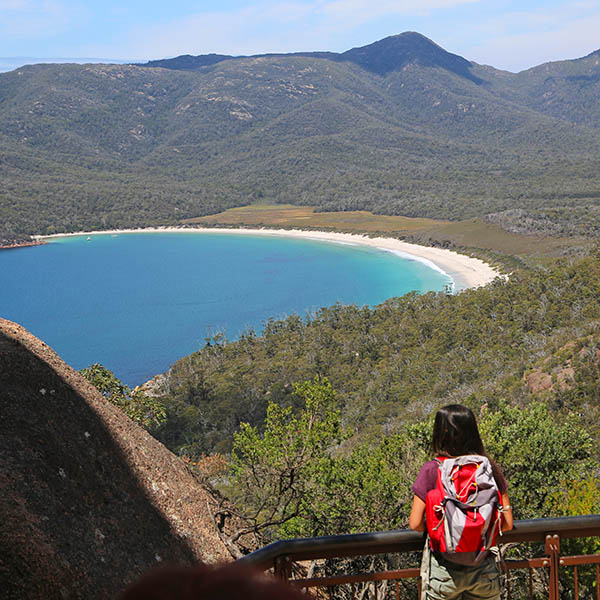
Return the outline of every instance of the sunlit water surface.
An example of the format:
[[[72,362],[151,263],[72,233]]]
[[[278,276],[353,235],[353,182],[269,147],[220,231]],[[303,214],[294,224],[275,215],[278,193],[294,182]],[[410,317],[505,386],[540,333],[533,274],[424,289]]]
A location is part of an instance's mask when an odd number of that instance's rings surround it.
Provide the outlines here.
[[[291,238],[226,234],[162,233],[111,234],[55,238],[48,245],[0,251],[0,316],[18,322],[54,348],[76,370],[99,361],[129,385],[136,385],[165,370],[176,360],[205,346],[206,338],[223,330],[230,341],[250,326],[259,333],[268,317],[280,318],[295,313],[301,316],[334,303],[374,305],[411,291],[441,291],[452,279],[418,261],[404,259],[392,253],[368,247]]]

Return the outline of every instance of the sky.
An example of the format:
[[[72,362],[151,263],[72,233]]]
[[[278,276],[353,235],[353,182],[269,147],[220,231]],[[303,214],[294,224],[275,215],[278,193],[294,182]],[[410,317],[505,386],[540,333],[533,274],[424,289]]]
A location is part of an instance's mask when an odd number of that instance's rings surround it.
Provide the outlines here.
[[[578,58],[600,48],[600,0],[261,0],[254,2],[235,0],[86,0],[0,0],[0,70],[8,70],[29,62],[57,62],[61,59],[86,58],[121,61],[142,61],[188,54],[196,55],[212,53],[242,55],[276,52],[315,51],[341,52],[406,31],[418,31],[449,51],[476,62],[515,72],[549,61]]]

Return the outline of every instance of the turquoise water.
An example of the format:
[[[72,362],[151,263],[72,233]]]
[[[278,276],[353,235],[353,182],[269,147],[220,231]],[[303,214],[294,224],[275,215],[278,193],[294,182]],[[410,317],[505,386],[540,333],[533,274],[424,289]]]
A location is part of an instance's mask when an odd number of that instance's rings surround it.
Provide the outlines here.
[[[403,259],[391,253],[367,247],[288,238],[226,234],[144,233],[132,234],[82,236],[53,239],[49,245],[0,251],[0,316],[18,322],[54,348],[76,370],[99,361],[129,385],[136,385],[165,370],[176,360],[205,346],[206,337],[224,330],[227,338],[233,340],[249,326],[258,332],[269,317],[281,318],[294,313],[304,316],[310,311],[336,303],[374,305],[409,291],[442,290],[451,278],[419,262]]]

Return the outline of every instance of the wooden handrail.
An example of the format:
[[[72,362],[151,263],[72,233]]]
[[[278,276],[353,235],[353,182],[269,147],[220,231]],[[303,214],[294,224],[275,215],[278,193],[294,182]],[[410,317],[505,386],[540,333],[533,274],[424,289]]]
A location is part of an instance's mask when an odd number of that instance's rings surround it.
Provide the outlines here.
[[[294,539],[277,541],[254,552],[238,560],[238,562],[251,565],[264,570],[273,567],[277,560],[285,557],[290,561],[378,554],[393,552],[408,552],[422,549],[424,541],[424,534],[410,530],[394,530],[388,531]],[[545,541],[547,536],[556,534],[563,538],[570,538],[600,536],[600,515],[580,516],[515,521],[514,530],[504,533],[498,541],[502,543]]]

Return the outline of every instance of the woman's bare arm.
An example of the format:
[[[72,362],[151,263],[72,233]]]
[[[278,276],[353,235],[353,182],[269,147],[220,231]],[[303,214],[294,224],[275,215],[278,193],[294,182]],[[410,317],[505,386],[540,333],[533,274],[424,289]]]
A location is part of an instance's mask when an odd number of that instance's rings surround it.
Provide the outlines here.
[[[409,527],[416,531],[425,531],[425,502],[415,495],[414,497],[410,515],[409,518]]]

